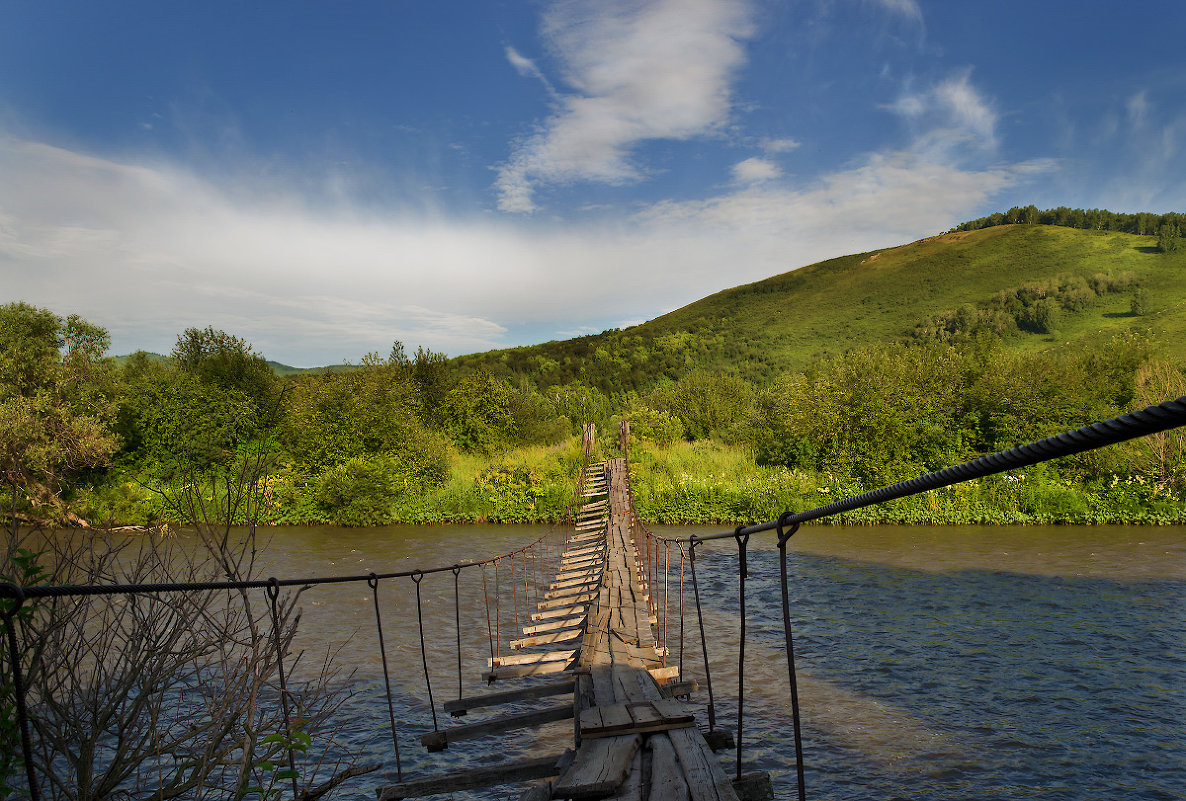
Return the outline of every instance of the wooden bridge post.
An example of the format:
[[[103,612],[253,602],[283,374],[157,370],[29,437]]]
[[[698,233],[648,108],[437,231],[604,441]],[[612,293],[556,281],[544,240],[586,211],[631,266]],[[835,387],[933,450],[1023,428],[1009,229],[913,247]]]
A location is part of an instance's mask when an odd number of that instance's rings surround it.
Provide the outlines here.
[[[592,453],[595,441],[595,426],[592,422],[583,424],[582,440],[585,454],[588,456]]]
[[[628,458],[629,432],[629,424],[628,420],[624,419],[619,422],[619,435],[621,452],[624,458]]]

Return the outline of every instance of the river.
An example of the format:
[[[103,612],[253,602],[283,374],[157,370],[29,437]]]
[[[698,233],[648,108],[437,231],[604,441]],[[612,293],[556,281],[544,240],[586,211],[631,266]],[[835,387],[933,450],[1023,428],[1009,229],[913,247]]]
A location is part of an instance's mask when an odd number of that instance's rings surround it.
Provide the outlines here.
[[[789,543],[792,599],[809,799],[931,799],[938,801],[990,798],[1097,799],[1186,799],[1186,527],[854,527],[806,526]],[[258,575],[285,578],[394,572],[482,559],[518,548],[542,534],[541,526],[300,527],[265,530]],[[361,582],[311,587],[301,594],[302,620],[293,648],[302,652],[294,683],[329,650],[349,672],[337,741],[385,767],[355,781],[356,797],[373,797],[374,787],[397,778],[371,589]],[[442,754],[427,754],[418,736],[433,726],[421,652],[416,583],[401,577],[378,585],[405,778],[512,758],[556,754],[572,744],[572,722],[455,744]],[[778,586],[778,554],[771,535],[754,535],[749,544],[743,770],[769,770],[779,799],[795,798],[794,754]],[[490,691],[480,677],[491,651],[485,598],[501,597],[490,617],[504,647],[528,609],[522,591],[509,593],[509,562],[498,571],[468,568],[457,577],[458,611],[452,571],[424,576],[420,585],[428,671],[436,706],[453,697]],[[737,547],[728,539],[700,546],[697,562],[719,724],[735,726],[739,619]],[[686,586],[685,677],[705,681],[689,580]],[[672,558],[668,644],[679,661],[678,553]],[[672,538],[720,531],[703,527],[656,528]],[[477,796],[457,792],[456,798],[518,798],[509,788]],[[456,616],[461,618],[462,672],[458,688]],[[440,726],[479,719],[478,712],[458,721],[438,712]],[[695,697],[702,722],[707,695],[702,689]],[[727,771],[734,771],[733,753],[719,753]],[[524,561],[515,564],[518,587],[522,587]]]
[[[1182,799],[1186,790],[1186,529],[1134,527],[849,527],[807,526],[791,540],[792,611],[799,664],[809,798],[835,799],[1101,798]],[[536,527],[392,527],[374,529],[300,528],[272,530],[263,571],[281,576],[388,571],[446,564],[505,552],[539,535]],[[794,798],[794,760],[778,591],[778,555],[769,534],[750,541],[744,769],[771,771],[779,798]],[[394,770],[370,590],[364,584],[320,587],[306,592],[299,645],[316,655],[328,643],[343,643],[340,659],[357,669],[345,737]],[[434,770],[415,733],[430,726],[415,610],[415,584],[405,579],[379,586],[396,699],[405,774]],[[698,562],[718,716],[727,725],[735,723],[738,625],[736,548],[727,540],[701,547]],[[436,702],[458,695],[452,572],[425,577],[422,584],[429,669]],[[442,755],[451,767],[560,750],[571,742],[571,722],[539,731],[456,744]],[[480,570],[466,570],[459,579],[464,654],[462,693],[480,693],[489,647]],[[689,616],[685,645],[686,677],[704,680],[694,618]],[[657,528],[668,536],[710,533],[714,528]],[[669,643],[678,659],[678,622],[673,609]],[[720,753],[727,770],[733,771],[732,754]]]

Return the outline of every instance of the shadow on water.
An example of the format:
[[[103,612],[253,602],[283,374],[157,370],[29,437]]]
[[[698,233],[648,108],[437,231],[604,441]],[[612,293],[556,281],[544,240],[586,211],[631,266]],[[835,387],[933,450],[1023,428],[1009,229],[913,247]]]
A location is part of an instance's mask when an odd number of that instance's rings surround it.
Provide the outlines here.
[[[831,555],[791,552],[789,566],[810,792],[816,798],[916,798],[939,799],[1041,796],[1045,798],[1182,798],[1186,793],[1186,583],[1179,579],[1122,581],[1096,577],[1046,575],[974,568],[936,572]],[[777,552],[758,550],[749,557],[747,667],[747,727],[754,765],[780,773],[779,797],[793,797],[793,754],[779,598]],[[737,642],[736,557],[726,548],[705,554],[702,591],[708,605],[714,679],[732,696],[736,685],[735,655],[723,653]],[[697,672],[701,658],[687,646],[690,671]]]

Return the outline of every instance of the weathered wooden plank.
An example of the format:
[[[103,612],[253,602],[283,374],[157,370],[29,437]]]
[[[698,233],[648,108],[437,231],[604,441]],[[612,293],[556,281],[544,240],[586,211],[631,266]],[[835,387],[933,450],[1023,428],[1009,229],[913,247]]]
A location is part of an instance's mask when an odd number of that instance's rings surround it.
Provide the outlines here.
[[[583,625],[584,621],[588,618],[586,614],[577,614],[530,626],[523,627],[522,632],[526,635],[530,635]]]
[[[574,690],[574,681],[571,677],[566,679],[508,691],[490,693],[447,701],[442,704],[443,710],[453,715],[462,714],[470,710],[565,694]]]
[[[571,768],[552,785],[554,798],[591,799],[604,798],[614,794],[627,778],[633,763],[633,759],[641,743],[641,737],[637,735],[603,738],[583,743]]]
[[[639,748],[634,755],[627,778],[618,789],[616,794],[606,801],[641,801],[643,789],[643,774],[644,748]]]
[[[703,738],[696,729],[676,729],[667,733],[687,780],[692,801],[739,801],[737,794],[716,757],[708,747]]]
[[[599,575],[582,581],[566,582],[566,586],[548,590],[543,593],[544,599],[550,600],[568,595],[587,591],[591,588],[598,587],[601,582]]]
[[[497,786],[541,779],[559,775],[564,754],[540,758],[478,767],[470,767],[459,771],[378,787],[377,792],[378,801],[398,801],[407,798],[446,793],[462,790]]]
[[[657,682],[665,682],[679,677],[679,669],[678,665],[672,665],[665,667],[652,668],[647,671]]]
[[[582,637],[584,633],[584,627],[563,629],[548,633],[533,636],[511,641],[508,646],[513,650],[541,645],[546,645],[569,641]]]
[[[533,653],[502,656],[487,660],[488,667],[497,667],[517,665],[527,665],[558,661],[569,661],[578,651],[574,649],[542,653]]]
[[[535,622],[557,618],[563,618],[577,616],[583,614],[589,605],[588,601],[567,607],[550,609],[532,613],[530,617]]]
[[[556,661],[530,665],[510,666],[493,669],[482,674],[482,678],[488,682],[537,675],[542,675],[563,672],[568,668],[569,662]]]
[[[543,611],[560,608],[571,607],[575,605],[588,602],[597,596],[597,591],[584,590],[579,592],[571,593],[555,598],[542,600],[536,604],[538,610]]]
[[[501,716],[484,721],[427,732],[421,735],[421,742],[431,752],[443,750],[451,743],[472,739],[486,735],[527,728],[570,719],[574,713],[572,704],[567,703],[545,709]]]
[[[548,585],[545,591],[545,595],[549,592],[562,589],[569,589],[591,583],[600,583],[601,579],[600,571],[595,568],[590,568],[582,572],[570,574],[569,577],[557,580]]]
[[[689,801],[689,789],[670,739],[666,735],[659,734],[649,738],[647,743],[652,752],[649,801]]]

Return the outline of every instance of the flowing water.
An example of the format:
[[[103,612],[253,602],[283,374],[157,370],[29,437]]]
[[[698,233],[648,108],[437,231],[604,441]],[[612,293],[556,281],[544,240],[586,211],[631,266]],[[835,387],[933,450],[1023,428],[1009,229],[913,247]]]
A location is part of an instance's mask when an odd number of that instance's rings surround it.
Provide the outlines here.
[[[791,541],[789,561],[809,797],[833,799],[1104,798],[1186,798],[1186,529],[1125,527],[806,527]],[[498,554],[538,536],[531,527],[395,527],[376,529],[299,528],[275,531],[264,571],[288,576],[412,569]],[[779,798],[795,797],[794,756],[778,585],[778,555],[771,535],[757,535],[749,543],[744,770],[771,770]],[[316,588],[305,593],[301,641],[311,651],[349,637],[340,658],[357,668],[349,736],[393,768],[371,592],[365,584]],[[396,699],[405,774],[432,769],[415,733],[430,726],[413,584],[406,579],[382,584],[379,590]],[[727,540],[700,548],[697,562],[718,716],[722,725],[735,725],[739,625],[736,547]],[[429,673],[436,702],[458,695],[453,574],[428,575],[421,583]],[[478,693],[490,645],[480,570],[466,570],[460,577],[464,695]],[[449,764],[462,765],[561,750],[571,739],[571,722],[542,730],[456,744],[443,755]],[[704,679],[688,581],[684,649],[686,677]],[[673,557],[668,643],[679,659],[678,558]],[[668,537],[710,533],[707,528],[659,528]],[[505,640],[511,631],[509,593],[500,600]],[[731,773],[733,754],[720,754]],[[487,596],[495,577],[487,570]]]
[[[1186,528],[1094,527],[805,527],[791,540],[789,563],[809,799],[945,799],[1041,797],[1045,799],[1186,799]],[[311,527],[274,530],[263,558],[263,575],[293,577],[409,570],[484,558],[516,548],[541,534],[541,527],[394,526],[370,529]],[[371,588],[361,583],[312,587],[300,598],[304,613],[296,645],[310,665],[328,648],[337,648],[339,661],[355,669],[342,727],[347,742],[386,764],[381,772],[358,780],[360,798],[396,776]],[[456,744],[443,754],[426,755],[417,735],[433,726],[422,658],[415,583],[399,578],[378,586],[405,776],[560,751],[571,745],[572,722]],[[795,797],[794,751],[778,583],[778,554],[771,535],[755,535],[749,545],[743,770],[770,770],[779,799]],[[719,725],[735,726],[739,616],[737,547],[727,540],[699,547],[697,563]],[[459,694],[453,573],[426,575],[419,586],[429,676],[436,705]],[[493,570],[467,569],[457,577],[463,660],[460,692],[468,696],[488,690],[480,679],[490,652],[486,598],[496,595]],[[689,575],[685,573],[684,677],[705,681]],[[510,565],[501,564],[499,608],[491,612],[503,644],[513,634],[513,607],[524,617],[527,602],[507,590]],[[674,660],[680,659],[677,552],[673,553],[667,639]],[[669,537],[719,531],[681,526],[656,530]],[[734,754],[721,752],[722,763],[732,774]],[[458,722],[439,712],[441,726]]]

